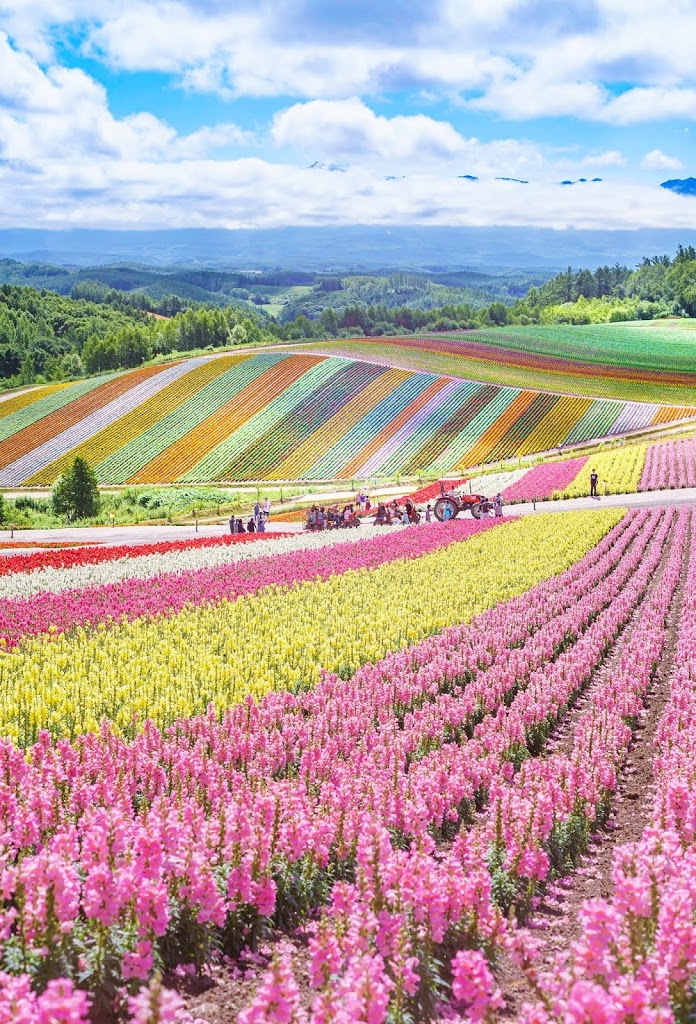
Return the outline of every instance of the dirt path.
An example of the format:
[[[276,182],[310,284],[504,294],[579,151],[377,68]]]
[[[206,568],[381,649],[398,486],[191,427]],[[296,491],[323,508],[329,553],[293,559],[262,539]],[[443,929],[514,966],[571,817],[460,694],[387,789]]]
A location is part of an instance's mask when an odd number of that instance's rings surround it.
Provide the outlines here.
[[[625,760],[620,771],[620,781],[612,802],[612,810],[606,825],[593,834],[588,848],[572,876],[551,883],[536,912],[532,927],[538,938],[545,937],[542,947],[543,960],[548,963],[579,936],[578,912],[585,901],[592,898],[611,898],[613,853],[617,846],[640,839],[651,815],[652,802],[649,798],[653,788],[652,758],[657,727],[669,697],[669,679],[673,667],[688,565],[685,558],[679,583],[672,602],[667,623],[667,640],[664,652],[647,696],[647,706],[636,728]],[[594,692],[614,669],[620,659],[622,643],[635,625],[642,606],[642,601],[594,680],[559,726],[549,744],[549,751],[568,753],[572,747],[574,730],[578,720],[591,704]],[[502,966],[502,979],[507,1006],[505,1017],[516,1015],[524,1001],[534,999],[533,994],[522,971],[506,960]],[[666,543],[661,564],[648,592],[660,585],[672,538]]]

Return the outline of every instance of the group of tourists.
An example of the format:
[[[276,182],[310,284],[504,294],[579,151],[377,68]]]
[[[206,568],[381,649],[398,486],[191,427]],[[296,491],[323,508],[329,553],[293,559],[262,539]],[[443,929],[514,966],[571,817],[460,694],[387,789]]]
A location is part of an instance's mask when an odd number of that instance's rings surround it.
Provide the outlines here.
[[[395,499],[391,503],[379,502],[375,518],[375,525],[390,525],[396,523],[407,525],[420,522],[421,517],[416,508],[415,504],[411,499],[407,498],[402,509]],[[425,514],[427,523],[431,521],[431,507],[429,504]]]
[[[229,525],[231,534],[254,533],[265,533],[267,523],[270,516],[271,507],[269,498],[265,498],[262,505],[258,499],[255,503],[252,514],[245,525],[244,520],[240,517],[231,516],[229,520]]]
[[[483,515],[487,516],[491,514],[497,517],[503,517],[503,501],[500,493],[498,493],[493,500],[485,499],[479,504]]]
[[[329,507],[313,505],[307,512],[306,526],[310,531],[360,526],[359,509],[355,508],[355,503],[345,504],[342,509],[336,504]]]

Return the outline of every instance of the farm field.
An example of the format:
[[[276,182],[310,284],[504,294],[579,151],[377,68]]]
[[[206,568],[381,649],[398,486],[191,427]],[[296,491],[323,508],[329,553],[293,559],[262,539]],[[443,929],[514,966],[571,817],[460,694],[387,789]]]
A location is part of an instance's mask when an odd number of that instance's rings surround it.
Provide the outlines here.
[[[222,1021],[330,1024],[514,1019],[562,1024],[596,1001],[628,1024],[637,989],[651,1019],[686,1021],[693,1012],[694,814],[696,651],[696,512],[677,508],[633,511],[610,509],[492,520],[286,536],[262,535],[155,544],[143,549],[75,548],[6,556],[0,562],[0,751],[3,764],[0,1019],[68,1022]],[[569,460],[535,467],[558,474],[578,469]],[[187,984],[199,970],[210,979],[203,988]]]
[[[306,346],[307,351],[380,361],[384,364],[413,370],[434,372],[491,382],[499,385],[597,397],[654,402],[665,405],[693,404],[696,387],[696,332],[679,321],[651,321],[628,324],[529,326],[470,331],[454,335],[376,339],[372,338],[332,341]]]
[[[477,464],[519,457],[597,438],[612,437],[696,415],[696,408],[548,393],[387,366],[383,362],[278,350],[196,358],[64,386],[58,390],[40,389],[0,404],[0,487],[51,486],[75,456],[82,456],[94,467],[100,483],[109,484],[274,480],[325,480],[420,474],[435,476]],[[410,354],[413,339],[381,339],[380,343]]]

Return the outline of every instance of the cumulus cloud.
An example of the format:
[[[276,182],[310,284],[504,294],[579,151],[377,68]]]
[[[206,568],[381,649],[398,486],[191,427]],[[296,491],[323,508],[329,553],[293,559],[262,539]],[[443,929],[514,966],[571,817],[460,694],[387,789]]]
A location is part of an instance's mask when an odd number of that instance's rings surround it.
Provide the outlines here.
[[[641,166],[646,169],[655,170],[682,170],[684,166],[683,162],[678,158],[671,156],[656,148],[646,154],[641,162]]]
[[[252,142],[251,136],[233,124],[225,123],[200,129],[188,135],[180,136],[170,125],[146,111],[118,119],[110,113],[106,89],[81,70],[52,66],[44,70],[26,54],[15,51],[5,35],[0,34],[0,158],[26,166],[47,166],[52,161],[69,165],[72,161],[127,160],[179,160],[206,156],[219,149]]]
[[[681,119],[696,120],[696,88],[637,87],[628,90],[619,96],[604,104],[597,114],[597,119],[613,124],[626,125],[673,119]]]
[[[385,172],[411,173],[437,166],[440,174],[457,175],[461,173],[518,175],[544,174],[547,162],[538,146],[514,139],[502,139],[482,144],[478,139],[463,137],[450,123],[421,115],[387,117],[377,114],[358,98],[335,101],[317,100],[295,105],[275,114],[269,135],[276,146],[298,150],[306,160],[322,160],[375,168]]]
[[[448,122],[438,121],[424,115],[386,117],[377,115],[357,97],[342,101],[317,100],[295,105],[274,115],[271,131],[272,140],[279,146],[294,146],[308,153],[331,157],[359,160],[366,157],[392,158],[396,160],[412,160],[415,156],[449,161],[459,156],[466,150],[468,143]]]
[[[14,41],[28,53],[49,64],[54,40],[68,28],[81,36],[86,51],[116,69],[165,72],[189,90],[218,93],[224,97],[248,96],[329,99],[374,96],[390,90],[428,91],[470,102],[476,109],[514,120],[565,115],[622,126],[667,117],[693,119],[696,103],[693,40],[696,36],[696,7],[685,0],[566,0],[561,6],[539,0],[444,0],[434,5],[421,0],[338,0],[330,5],[313,0],[238,0],[233,4],[209,0],[89,0],[0,0],[0,17]]]
[[[696,32],[696,11],[675,0],[657,14],[645,0],[568,0],[563,9],[542,18],[543,0],[402,1],[395,15],[412,10],[412,21],[391,33],[386,10],[355,0],[367,14],[348,30],[351,3],[341,0],[333,7],[335,23],[317,0],[120,0],[0,0],[0,121],[0,222],[4,226],[277,226],[291,224],[403,223],[599,227],[676,226],[696,228],[696,201],[633,180],[622,148],[580,147],[565,152],[486,128],[486,140],[471,137],[442,115],[376,113],[366,97],[408,93],[450,99],[457,116],[466,117],[466,109],[518,121],[549,116],[570,116],[626,126],[659,118],[694,118],[696,91],[690,42]],[[85,71],[61,63],[60,35],[113,70],[159,71],[183,88],[233,99],[243,96],[280,97],[284,108],[266,116],[253,135],[230,116],[183,134],[149,108],[118,118],[111,110],[106,89]],[[642,160],[646,169],[678,169],[677,159],[655,149]],[[558,189],[558,178],[605,176],[612,178],[586,189]],[[315,161],[346,166],[344,175],[306,168]],[[495,179],[528,178],[530,185]]]

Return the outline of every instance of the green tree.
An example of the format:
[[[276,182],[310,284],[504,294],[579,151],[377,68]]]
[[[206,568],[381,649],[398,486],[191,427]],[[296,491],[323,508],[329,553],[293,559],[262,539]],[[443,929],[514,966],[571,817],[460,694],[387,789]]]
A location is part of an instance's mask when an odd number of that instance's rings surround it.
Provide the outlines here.
[[[53,489],[52,498],[53,510],[59,515],[65,515],[69,520],[88,518],[95,516],[99,510],[100,500],[96,475],[84,458],[77,456],[71,466],[60,478]]]
[[[335,311],[329,307],[322,311],[320,318],[320,322],[323,329],[329,336],[336,337],[339,329],[337,317]]]
[[[4,495],[0,492],[0,526],[4,526],[7,520],[7,507]]]
[[[19,373],[20,383],[26,385],[30,385],[34,383],[36,379],[36,373],[33,358],[30,352],[27,351],[22,360]]]
[[[63,375],[69,379],[76,379],[83,376],[84,372],[84,367],[80,356],[75,352],[69,352],[62,357],[61,364],[61,368]]]
[[[506,306],[500,302],[493,302],[489,308],[489,312],[490,320],[496,325],[503,325],[507,323],[508,319],[508,311]]]

